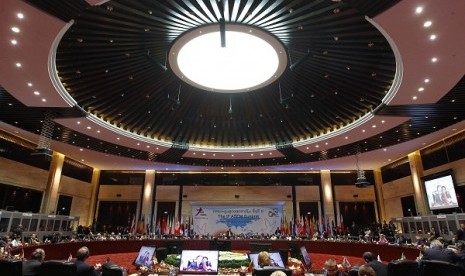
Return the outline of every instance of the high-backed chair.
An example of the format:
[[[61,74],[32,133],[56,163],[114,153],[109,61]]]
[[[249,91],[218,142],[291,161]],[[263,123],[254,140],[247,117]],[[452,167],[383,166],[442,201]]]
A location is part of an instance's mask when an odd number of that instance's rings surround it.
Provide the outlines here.
[[[54,260],[50,260],[42,263],[41,270],[40,268],[39,276],[51,276],[49,275],[58,276],[72,276],[76,275],[76,272],[77,268],[75,263],[74,262],[70,262]]]
[[[441,261],[427,260],[422,260],[420,263],[420,272],[422,276],[461,276],[465,275],[465,271],[460,267],[457,265],[446,262]]]
[[[8,275],[11,276],[22,276],[22,261],[18,260],[12,260],[4,259],[0,259],[0,272],[3,271],[5,272],[8,271]]]
[[[121,267],[113,263],[106,263],[102,265],[102,272],[101,276],[123,276],[124,274],[124,269]]]
[[[156,248],[156,257],[158,262],[164,261],[167,257],[167,248],[163,247],[158,247],[160,248]]]
[[[388,263],[388,276],[419,276],[420,272],[419,263],[415,261],[407,260],[403,260],[405,261],[395,261]]]

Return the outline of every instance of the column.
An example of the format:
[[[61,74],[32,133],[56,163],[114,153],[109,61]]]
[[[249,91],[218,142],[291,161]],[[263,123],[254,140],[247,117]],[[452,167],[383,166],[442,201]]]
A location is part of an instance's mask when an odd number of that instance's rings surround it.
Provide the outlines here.
[[[98,198],[99,185],[100,171],[99,169],[94,168],[93,171],[91,183],[92,186],[91,191],[91,196],[89,204],[89,208],[87,225],[94,225],[94,221],[97,204]]]
[[[416,151],[409,154],[408,158],[410,166],[412,180],[414,191],[414,196],[416,205],[417,213],[420,215],[425,215],[429,214],[426,199],[426,194],[423,187],[421,178],[423,177],[423,167],[421,159],[420,151]]]
[[[328,220],[330,221],[335,219],[334,200],[334,198],[331,180],[330,170],[322,170],[320,171],[321,177],[321,183],[323,202],[322,201],[325,219],[326,218],[330,219]]]
[[[44,214],[51,214],[56,212],[56,208],[58,201],[58,192],[60,184],[63,165],[65,156],[61,153],[53,152],[51,164],[49,170],[49,174],[46,187],[41,205],[40,212]]]
[[[152,217],[153,206],[152,194],[153,196],[155,185],[155,170],[146,170],[144,188],[143,186],[143,191],[140,214],[145,220],[146,224],[149,223]]]
[[[376,168],[378,169],[373,170],[375,182],[375,192],[378,210],[379,220],[380,222],[385,221],[383,220],[389,221],[386,217],[383,189],[383,183],[382,176],[380,168]]]

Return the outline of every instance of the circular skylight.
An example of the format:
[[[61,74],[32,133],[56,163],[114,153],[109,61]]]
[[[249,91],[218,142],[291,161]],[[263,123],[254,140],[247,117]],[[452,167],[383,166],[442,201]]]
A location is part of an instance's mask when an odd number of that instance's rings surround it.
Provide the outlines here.
[[[219,25],[210,25],[205,27],[199,28],[185,34],[175,42],[170,52],[169,63],[174,73],[184,81],[196,87],[209,91],[231,93],[251,91],[270,84],[284,72],[287,64],[287,58],[285,50],[281,43],[274,37],[269,34],[258,29],[242,25],[226,25],[225,38],[225,47],[222,47]]]

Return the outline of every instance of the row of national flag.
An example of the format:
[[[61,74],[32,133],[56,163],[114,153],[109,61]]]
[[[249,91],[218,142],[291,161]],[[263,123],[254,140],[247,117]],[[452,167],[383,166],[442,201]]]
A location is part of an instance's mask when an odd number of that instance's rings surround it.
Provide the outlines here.
[[[328,236],[334,236],[336,235],[335,231],[344,232],[344,224],[342,215],[340,214],[337,227],[332,219],[331,224],[328,217],[325,218],[315,219],[315,217],[303,216],[301,218],[294,220],[290,219],[289,222],[284,215],[281,219],[281,224],[279,229],[281,234],[284,235],[308,236],[312,236],[317,232],[319,236],[325,234]]]
[[[136,222],[135,214],[132,218],[129,232],[133,234],[133,235],[137,234],[160,235],[170,234],[180,236],[178,235],[183,235],[188,236],[192,235],[194,231],[194,225],[193,220],[190,216],[185,218],[181,216],[179,219],[173,216],[163,216],[162,218],[155,221],[155,217],[153,217],[152,223],[150,226],[150,221],[145,221],[145,216],[141,216],[140,220]]]

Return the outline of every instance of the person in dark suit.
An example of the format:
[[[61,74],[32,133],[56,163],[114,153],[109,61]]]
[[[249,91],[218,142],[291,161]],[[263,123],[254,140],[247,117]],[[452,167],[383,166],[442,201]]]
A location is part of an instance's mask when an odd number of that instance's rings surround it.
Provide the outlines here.
[[[23,262],[22,266],[23,274],[25,276],[31,276],[38,275],[40,267],[45,258],[45,252],[42,248],[38,248],[33,251],[29,260]]]
[[[437,240],[432,240],[430,244],[430,247],[424,251],[423,258],[425,260],[435,260],[448,262],[454,264],[455,264],[461,261],[462,257],[457,254],[452,250],[448,248],[444,248],[444,245],[440,241],[436,239]]]
[[[388,276],[387,265],[382,263],[383,262],[378,261],[376,256],[371,252],[365,252],[362,256],[368,266],[369,265],[375,271],[377,276]]]
[[[75,264],[76,262],[77,271],[76,276],[98,276],[101,274],[96,271],[94,267],[90,265],[85,262],[90,255],[89,249],[86,246],[79,248],[76,255],[76,259]],[[97,268],[99,268],[98,265]]]

